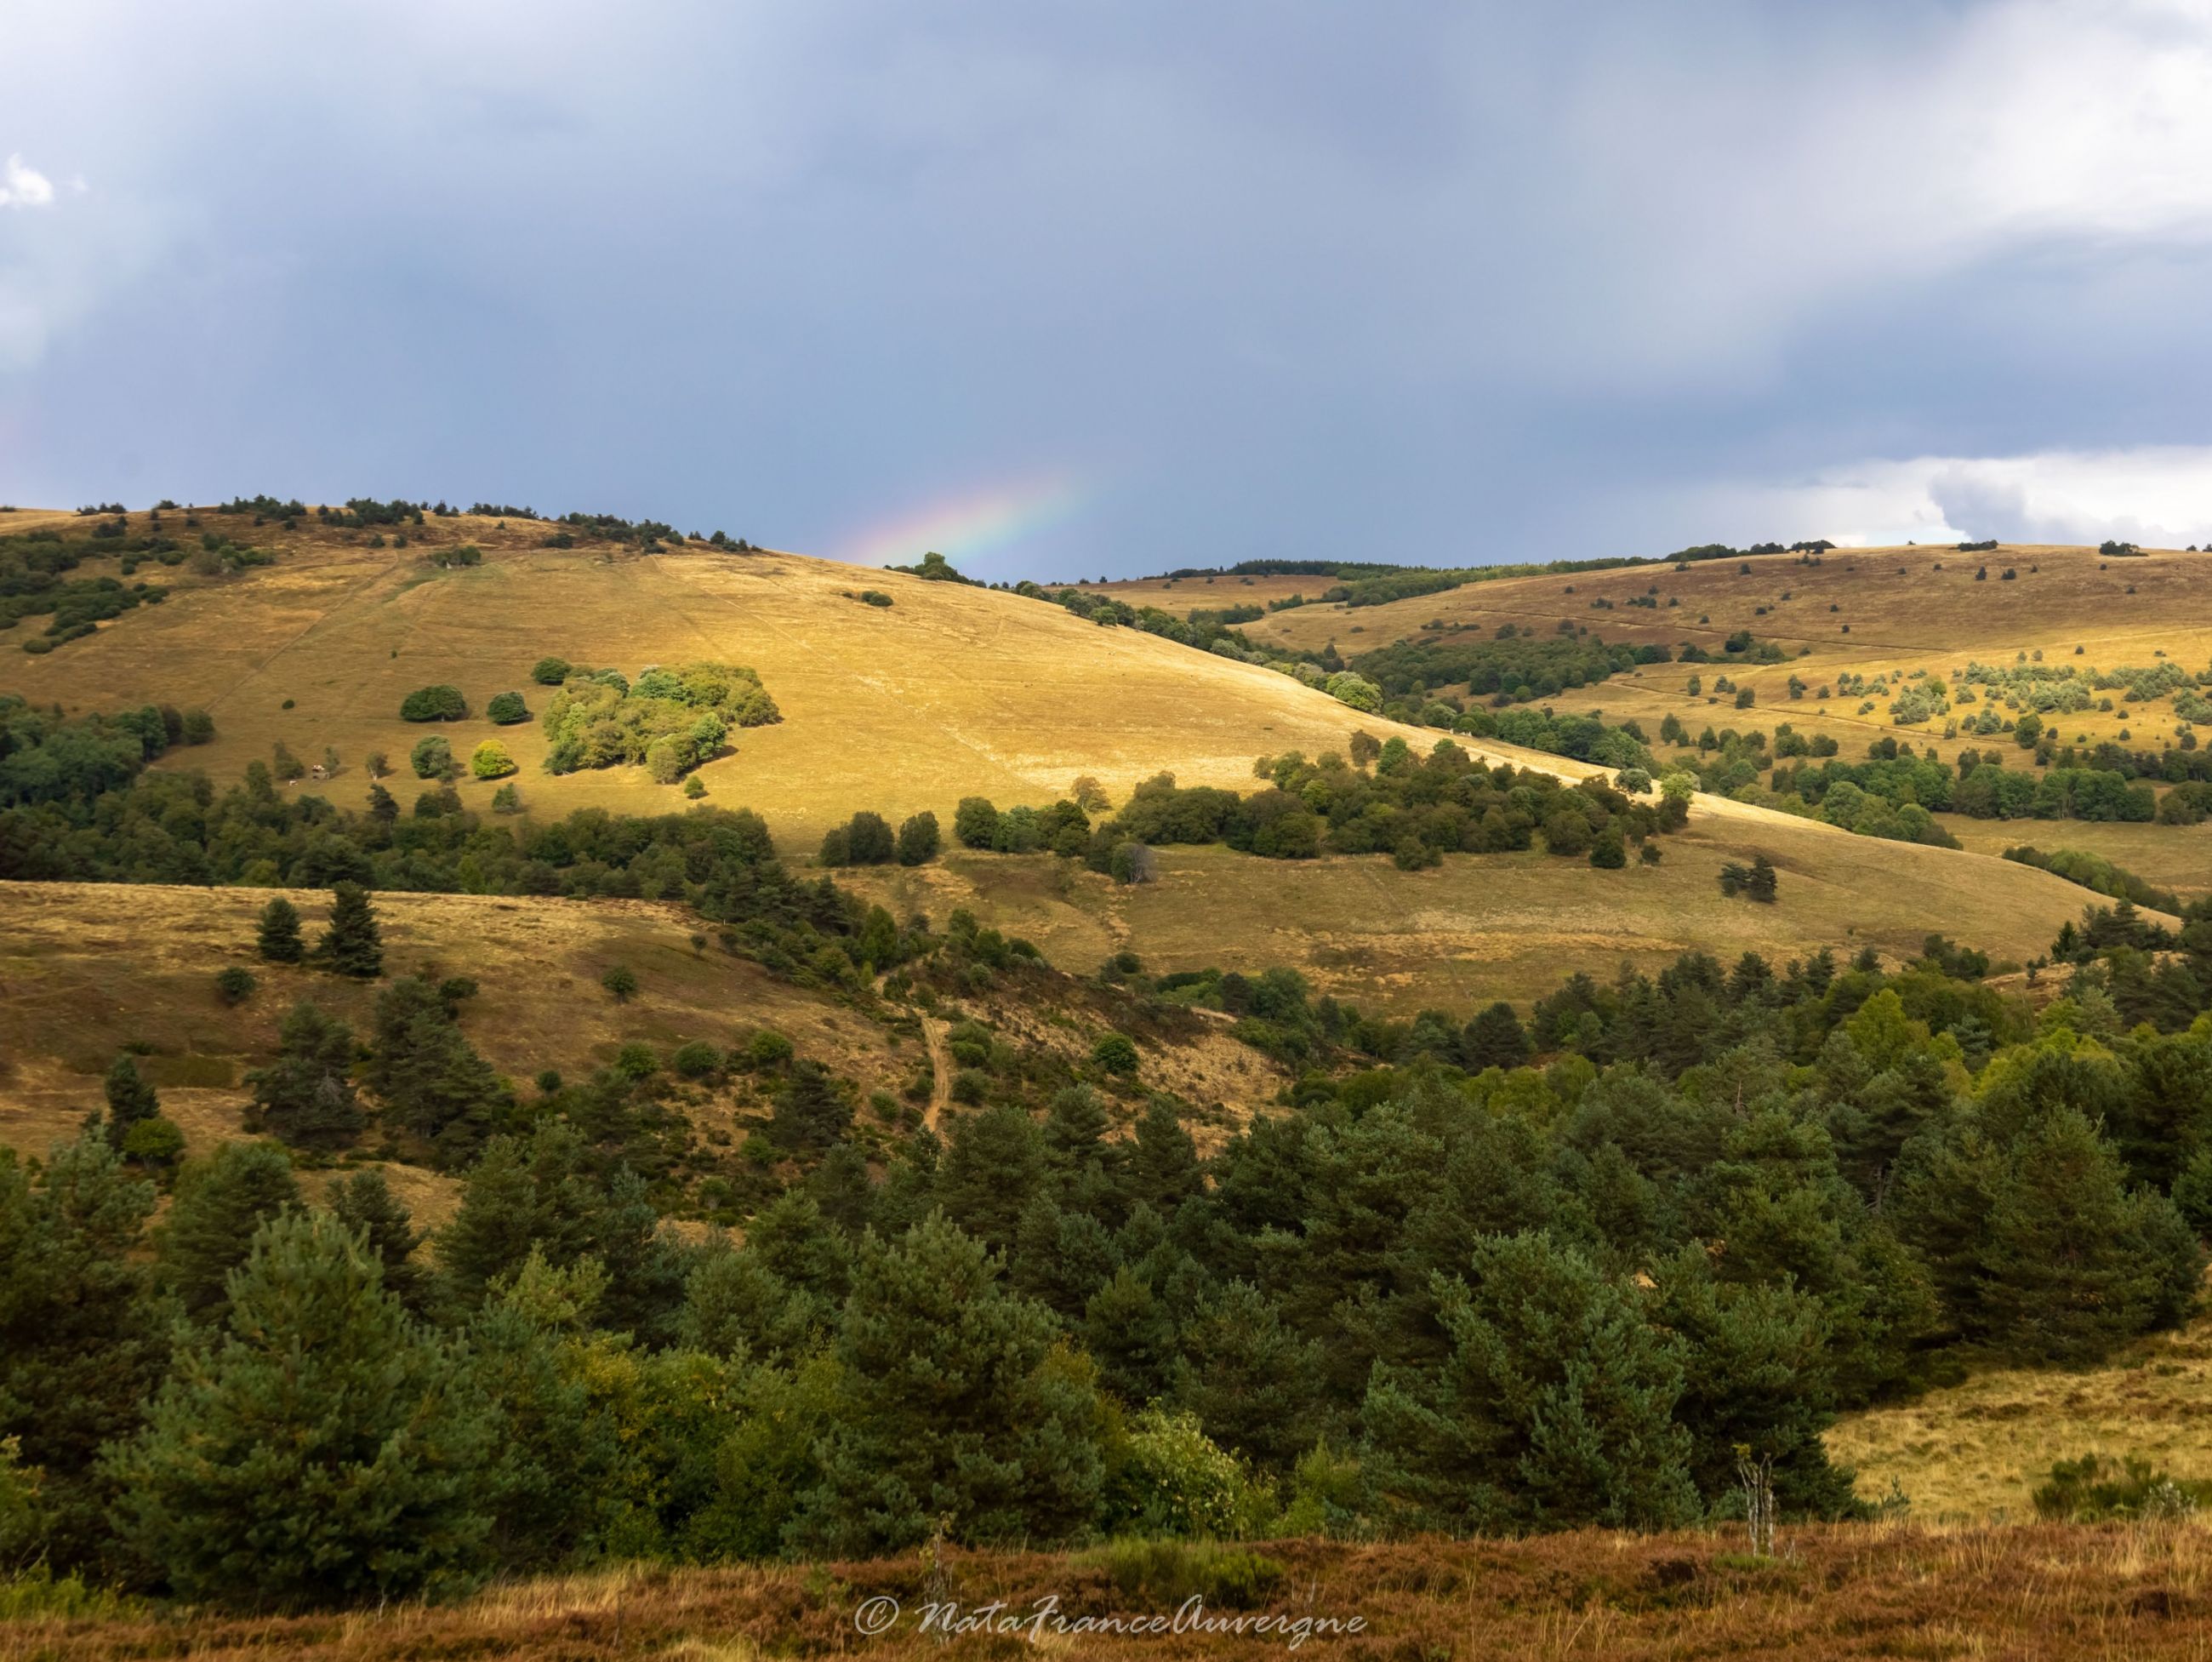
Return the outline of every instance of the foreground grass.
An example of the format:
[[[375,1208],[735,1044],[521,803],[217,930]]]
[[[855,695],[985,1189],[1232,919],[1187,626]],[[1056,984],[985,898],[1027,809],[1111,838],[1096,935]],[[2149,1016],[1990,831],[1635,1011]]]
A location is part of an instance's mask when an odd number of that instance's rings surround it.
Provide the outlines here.
[[[1778,1558],[1748,1559],[1735,1532],[1638,1536],[1594,1531],[1527,1540],[1346,1545],[1298,1540],[1229,1555],[1188,1548],[1072,1555],[951,1553],[934,1566],[921,1555],[864,1563],[678,1571],[639,1568],[498,1586],[460,1604],[280,1619],[168,1611],[102,1620],[27,1620],[0,1627],[0,1654],[57,1659],[298,1657],[327,1659],[528,1657],[742,1659],[834,1653],[883,1658],[1027,1654],[1030,1631],[971,1631],[947,1641],[919,1626],[926,1605],[950,1600],[969,1613],[1003,1600],[1006,1624],[1018,1627],[1049,1598],[1066,1618],[1173,1616],[1190,1584],[1231,1557],[1245,1562],[1205,1604],[1210,1620],[1258,1616],[1361,1622],[1358,1633],[1316,1634],[1308,1653],[1418,1659],[1516,1657],[2203,1657],[2212,1604],[2212,1531],[2185,1525],[1958,1528],[1850,1525],[1786,1531]],[[1267,1656],[1291,1648],[1283,1634],[1046,1634],[1036,1648],[1083,1657]],[[863,1638],[855,1613],[885,1598],[901,1608],[887,1632]]]
[[[2186,1329],[2144,1339],[2109,1365],[2088,1371],[2009,1369],[1990,1372],[1905,1404],[1852,1415],[1831,1430],[1826,1440],[1832,1458],[1856,1470],[1860,1495],[1878,1501],[1895,1484],[1909,1498],[1916,1518],[1980,1521],[2033,1516],[2032,1494],[2057,1462],[2093,1452],[2116,1458],[2138,1457],[2179,1479],[2212,1477],[2212,1316],[2201,1316]]]

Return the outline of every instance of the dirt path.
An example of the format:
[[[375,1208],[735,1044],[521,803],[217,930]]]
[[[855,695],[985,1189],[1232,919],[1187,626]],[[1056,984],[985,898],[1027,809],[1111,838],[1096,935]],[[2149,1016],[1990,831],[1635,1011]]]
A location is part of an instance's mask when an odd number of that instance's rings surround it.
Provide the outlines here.
[[[948,1025],[941,1020],[923,1015],[921,1024],[933,1068],[933,1086],[931,1100],[925,1115],[924,1126],[933,1134],[938,1130],[942,1114],[951,1102],[953,1061],[947,1041]]]

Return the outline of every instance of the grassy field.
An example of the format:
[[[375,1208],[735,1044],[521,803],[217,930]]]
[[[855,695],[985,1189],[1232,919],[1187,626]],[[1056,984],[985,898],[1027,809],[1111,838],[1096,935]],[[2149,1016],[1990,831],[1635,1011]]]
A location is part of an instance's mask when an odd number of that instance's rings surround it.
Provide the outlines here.
[[[2202,1316],[2186,1329],[2140,1341],[2110,1364],[2083,1372],[1995,1370],[1905,1405],[1858,1414],[1840,1423],[1826,1438],[1832,1458],[1857,1470],[1859,1494],[1877,1500],[1895,1482],[1911,1500],[1915,1519],[1981,1521],[2033,1517],[2031,1494],[2056,1462],[2093,1452],[2113,1458],[2140,1457],[2179,1478],[2212,1478],[2212,1318]]]
[[[1688,831],[1662,838],[1663,863],[1606,873],[1540,854],[1450,856],[1435,869],[1407,874],[1382,856],[1338,857],[1295,863],[1256,859],[1218,847],[1161,849],[1157,883],[1126,888],[1051,856],[1011,857],[959,852],[925,869],[854,872],[848,880],[892,905],[942,918],[956,905],[1034,941],[1060,966],[1082,972],[1122,949],[1137,952],[1149,970],[1298,968],[1321,989],[1376,1011],[1402,1015],[1429,1007],[1466,1011],[1500,997],[1521,1002],[1552,991],[1571,967],[1607,977],[1623,961],[1652,970],[1692,946],[1732,959],[1749,949],[1779,961],[1825,944],[1847,955],[1869,944],[1892,959],[1913,956],[1933,928],[2021,962],[2039,954],[2091,896],[2072,884],[1992,859],[1846,836],[1785,817],[1720,804],[1698,811]],[[1764,852],[1782,871],[1780,899],[1772,907],[1720,898],[1719,866]]]
[[[295,533],[205,513],[201,524],[279,551],[279,563],[214,581],[187,579],[165,605],[137,610],[48,655],[0,654],[0,689],[76,709],[156,700],[209,709],[219,738],[173,760],[230,781],[281,740],[307,763],[335,747],[344,770],[319,791],[346,807],[366,798],[365,754],[382,750],[398,765],[428,728],[398,720],[400,701],[416,686],[451,682],[469,697],[471,719],[436,728],[460,754],[496,734],[516,756],[526,805],[544,814],[589,805],[630,813],[680,810],[684,798],[632,767],[549,776],[538,723],[495,728],[480,712],[494,693],[520,689],[538,712],[552,692],[528,681],[529,667],[547,654],[625,672],[706,657],[756,667],[782,711],[781,723],[732,734],[735,752],[700,770],[714,802],[753,807],[802,848],[861,807],[896,818],[928,807],[947,821],[962,795],[1046,804],[1088,773],[1115,795],[1163,770],[1188,783],[1243,784],[1260,753],[1343,750],[1354,729],[1393,730],[1286,678],[1128,630],[1097,628],[1052,605],[1001,593],[782,554],[732,555],[695,545],[653,557],[613,546],[544,549],[547,526],[434,520],[404,551],[304,522]],[[421,560],[424,540],[481,546],[483,564],[439,571]],[[847,598],[866,586],[895,597],[887,609]],[[465,782],[465,798],[487,801],[493,787]],[[94,559],[76,575],[100,575],[113,562]]]
[[[1208,1549],[1105,1548],[1066,1554],[952,1552],[855,1563],[679,1570],[639,1567],[495,1587],[453,1606],[401,1605],[296,1619],[149,1611],[0,1626],[0,1653],[74,1662],[187,1654],[210,1662],[279,1655],[328,1662],[442,1662],[489,1657],[748,1662],[771,1656],[1170,1658],[1311,1655],[1419,1662],[1488,1662],[1488,1659],[1789,1659],[1800,1662],[1853,1658],[2202,1659],[2212,1605],[2212,1537],[2198,1524],[1960,1529],[1856,1525],[1785,1530],[1774,1559],[1744,1556],[1740,1531],[1641,1537],[1593,1530],[1530,1539],[1351,1545],[1307,1540],[1267,1543],[1242,1561],[1249,1595],[1233,1597],[1239,1563]],[[1284,1630],[1192,1629],[1189,1624],[1263,1616],[1318,1624],[1299,1645]],[[1005,1624],[949,1637],[921,1625],[931,1605],[945,1622],[996,1605]],[[1119,1623],[1069,1632],[1028,1629],[1042,1610],[1066,1622]],[[861,1624],[889,1619],[887,1629],[863,1638]]]
[[[303,995],[368,1032],[376,989],[304,967],[264,965],[254,953],[254,918],[270,891],[110,885],[0,884],[0,1144],[40,1153],[102,1105],[102,1076],[120,1050],[131,1046],[196,1153],[240,1132],[246,1071],[273,1056],[282,1017]],[[773,1027],[866,1092],[898,1089],[921,1061],[923,1045],[824,994],[795,987],[694,938],[699,922],[673,904],[389,893],[377,896],[389,974],[471,975],[481,986],[462,1016],[471,1042],[521,1087],[548,1066],[580,1079],[633,1041],[665,1051],[695,1038],[727,1047],[756,1026]],[[1204,1029],[1179,1042],[1146,1041],[1142,1078],[1233,1121],[1273,1097],[1284,1080],[1279,1068],[1227,1036]],[[1073,1055],[1084,1053],[1103,1024],[1079,1008],[1041,1012],[984,998],[975,1007],[988,1020],[1019,1025],[1023,1038]],[[228,1008],[214,992],[214,975],[230,964],[247,967],[262,983],[246,1004]],[[636,973],[640,991],[618,1005],[599,985],[600,975],[617,963]],[[312,940],[327,909],[327,895],[295,891]],[[709,1127],[740,1105],[724,1097],[696,1105]]]
[[[1555,707],[1642,720],[1650,731],[1670,711],[1691,727],[1764,727],[1785,719],[1804,733],[1830,733],[1850,757],[1885,734],[1925,744],[1943,725],[1904,730],[1890,724],[1883,701],[1862,715],[1855,698],[1790,700],[1785,685],[1793,673],[1817,687],[1839,673],[1957,670],[1973,660],[2000,666],[2039,650],[2047,664],[2090,664],[2106,669],[2151,665],[2161,652],[2192,672],[2212,661],[2212,553],[2155,550],[2146,557],[2106,560],[2094,549],[2010,545],[1986,554],[1923,547],[1831,551],[1817,567],[1785,555],[1564,575],[1504,579],[1367,608],[1311,604],[1241,626],[1252,637],[1316,650],[1332,640],[1347,657],[1402,639],[1448,641],[1462,631],[1488,635],[1506,623],[1547,636],[1566,620],[1612,641],[1701,644],[1717,654],[1728,634],[1746,628],[1791,654],[1778,665],[1727,667],[1723,672],[1756,693],[1753,710],[1736,711],[1732,699],[1685,692],[1692,667],[1658,665],[1558,696]],[[2161,702],[2151,717],[2126,707],[2057,718],[2063,739],[2113,740],[2126,727],[2135,744],[2154,748],[2171,737],[2172,710]],[[1659,611],[1629,606],[1656,585]],[[1717,670],[1696,666],[1709,688]]]
[[[2185,903],[2212,892],[2212,820],[2194,827],[2081,821],[1988,820],[1947,813],[1936,818],[1969,850],[2002,855],[2006,849],[2025,844],[2051,854],[2064,848],[2094,853],[2160,887],[2168,889]],[[2085,900],[2102,904],[2097,897],[2085,892]]]

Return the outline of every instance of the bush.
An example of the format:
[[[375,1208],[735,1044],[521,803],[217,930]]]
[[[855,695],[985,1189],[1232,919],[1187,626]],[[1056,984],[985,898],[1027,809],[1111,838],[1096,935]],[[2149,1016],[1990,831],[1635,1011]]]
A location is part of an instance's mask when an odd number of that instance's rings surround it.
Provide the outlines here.
[[[495,724],[514,725],[528,720],[530,713],[522,695],[517,691],[499,693],[490,699],[486,708],[486,715]]]
[[[125,1160],[144,1166],[167,1167],[174,1166],[184,1156],[185,1143],[181,1129],[173,1122],[158,1115],[135,1123],[125,1135],[118,1149]]]
[[[601,986],[618,1003],[624,1003],[638,991],[640,983],[635,973],[626,966],[617,965],[606,971],[601,977]]]
[[[670,1067],[678,1075],[688,1080],[699,1080],[712,1076],[720,1067],[720,1055],[714,1046],[703,1040],[694,1040],[679,1046],[670,1056]]]
[[[514,774],[517,770],[516,764],[504,746],[495,740],[487,740],[476,747],[471,759],[471,770],[476,778],[482,781],[498,779]]]
[[[2185,1515],[2212,1501],[2212,1480],[2178,1480],[2132,1455],[2121,1461],[2092,1453],[2071,1461],[2059,1461],[2052,1466],[2050,1478],[2033,1491],[2033,1501],[2039,1517],[2052,1520],[2088,1522]]]
[[[918,866],[935,857],[939,851],[941,842],[939,823],[933,813],[925,810],[908,818],[902,823],[897,832],[896,851],[897,862],[902,866]]]
[[[400,710],[401,719],[412,722],[461,720],[468,715],[466,703],[459,690],[451,685],[440,684],[420,688],[410,693],[403,702]]]
[[[242,966],[232,965],[222,970],[215,977],[215,985],[219,996],[226,1005],[236,1006],[252,995],[258,985],[257,978]]]
[[[444,738],[433,736],[419,741],[410,752],[410,764],[415,773],[419,778],[447,780],[456,776],[458,770],[450,746]]]
[[[695,773],[685,777],[683,788],[683,794],[688,800],[697,801],[704,798],[708,793],[706,785],[702,778]]]
[[[574,667],[566,659],[550,655],[538,660],[530,672],[532,679],[539,685],[558,686],[568,679]]]
[[[1139,1056],[1133,1041],[1120,1032],[1109,1032],[1099,1038],[1092,1047],[1091,1060],[1094,1064],[1118,1075],[1127,1076],[1134,1075],[1139,1064]]]

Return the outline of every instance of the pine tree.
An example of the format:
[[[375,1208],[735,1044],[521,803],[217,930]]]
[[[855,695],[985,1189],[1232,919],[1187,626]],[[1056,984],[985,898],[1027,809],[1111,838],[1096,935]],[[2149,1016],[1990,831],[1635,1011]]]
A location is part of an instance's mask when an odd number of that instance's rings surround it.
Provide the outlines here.
[[[90,1563],[106,1543],[112,1493],[95,1471],[101,1446],[135,1432],[167,1364],[175,1307],[156,1294],[143,1260],[146,1226],[157,1202],[155,1185],[129,1174],[101,1132],[89,1128],[75,1143],[56,1146],[33,1177],[11,1150],[0,1149],[0,1438],[18,1440],[22,1464],[40,1471],[40,1546],[53,1566],[67,1571]]]
[[[325,1015],[312,1002],[302,999],[288,1015],[281,1029],[279,1055],[270,1067],[247,1074],[261,1127],[292,1147],[329,1152],[347,1147],[358,1136],[366,1121],[349,1080],[355,1047],[353,1032],[343,1023]]]
[[[2130,1195],[2118,1155],[2078,1111],[2068,1107],[2046,1114],[2017,1141],[1995,1194],[1978,1266],[1978,1331],[1995,1347],[2021,1360],[2073,1363],[2095,1360],[2118,1341],[2146,1329],[2171,1296],[2160,1283],[2169,1269],[2154,1212],[2172,1202],[2147,1190]]]
[[[953,1224],[991,1250],[1004,1251],[1014,1245],[1023,1212],[1044,1182],[1045,1160],[1042,1136],[1025,1110],[1000,1104],[958,1120],[937,1172],[936,1201]]]
[[[160,1278],[190,1317],[210,1324],[221,1323],[228,1308],[227,1277],[247,1258],[252,1240],[265,1219],[299,1204],[300,1193],[289,1159],[281,1147],[270,1142],[227,1142],[209,1159],[187,1165],[178,1184],[175,1202],[158,1235]]]
[[[856,1555],[895,1551],[924,1541],[939,1519],[959,1542],[1062,1541],[1086,1527],[1097,1503],[1102,1481],[1103,1410],[1088,1362],[1059,1342],[1057,1324],[1045,1308],[1004,1288],[993,1256],[938,1214],[895,1243],[866,1242],[836,1344],[841,1387],[835,1428],[820,1446],[821,1480],[805,1499],[798,1538],[823,1550]]]
[[[448,1171],[464,1166],[477,1154],[512,1100],[492,1067],[474,1050],[453,1019],[455,1000],[417,977],[402,977],[380,993],[376,1007],[375,1040],[364,1079],[382,1102],[390,1120],[431,1145],[438,1164]]]
[[[367,892],[358,884],[343,881],[333,887],[332,908],[328,928],[314,949],[315,962],[336,973],[362,979],[374,979],[382,974],[382,951],[380,929]]]
[[[382,1284],[379,1266],[345,1224],[327,1215],[291,1213],[269,1221],[235,1279],[228,1324],[181,1353],[140,1434],[111,1457],[107,1470],[120,1487],[118,1531],[182,1597],[252,1606],[347,1604],[403,1596],[471,1573],[485,1559],[494,1421],[458,1349],[417,1327]]]
[[[793,1154],[823,1151],[841,1140],[854,1118],[853,1106],[822,1064],[807,1059],[795,1062],[785,1084],[775,1094],[768,1138],[778,1147]]]
[[[1087,1301],[1081,1335],[1085,1349],[1097,1364],[1102,1382],[1132,1406],[1150,1403],[1164,1391],[1175,1355],[1176,1326],[1171,1312],[1144,1275],[1125,1263]]]
[[[1239,1278],[1201,1303],[1181,1336],[1181,1352],[1170,1367],[1169,1399],[1175,1407],[1195,1415],[1209,1438],[1267,1468],[1284,1472],[1321,1439],[1328,1424],[1319,1388],[1322,1375],[1319,1344],[1287,1329],[1274,1302],[1253,1284]]]
[[[289,899],[280,895],[271,898],[260,912],[258,935],[258,954],[266,961],[282,963],[299,963],[305,954],[299,912]]]
[[[1153,1096],[1138,1123],[1123,1170],[1127,1190],[1133,1203],[1150,1206],[1164,1217],[1172,1217],[1179,1206],[1203,1191],[1203,1180],[1194,1141],[1167,1097]]]
[[[1455,1283],[1447,1290],[1441,1317],[1453,1348],[1433,1379],[1379,1366],[1362,1408],[1368,1451],[1364,1466],[1374,1500],[1384,1517],[1407,1527],[1457,1530],[1573,1526],[1665,1527],[1694,1516],[1698,1499],[1689,1475],[1690,1439],[1672,1416],[1684,1385],[1679,1344],[1647,1325],[1635,1296],[1578,1253],[1536,1233],[1486,1240],[1474,1256],[1474,1284]]]
[[[421,1316],[427,1312],[430,1279],[425,1267],[413,1257],[428,1235],[414,1227],[410,1214],[392,1193],[383,1172],[373,1169],[358,1172],[329,1190],[328,1203],[332,1215],[353,1231],[381,1269],[383,1285],[410,1313]]]
[[[120,1151],[133,1126],[160,1115],[160,1105],[155,1089],[140,1074],[134,1057],[126,1052],[118,1056],[106,1077],[105,1090],[107,1109],[106,1133],[111,1146]]]
[[[1479,1072],[1492,1067],[1510,1069],[1525,1065],[1533,1052],[1529,1038],[1510,1005],[1500,1000],[1480,1012],[1468,1024],[1461,1038],[1462,1062],[1469,1071]]]

